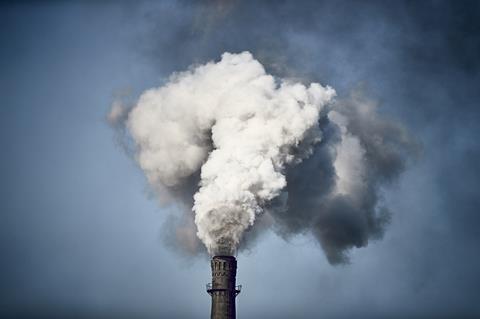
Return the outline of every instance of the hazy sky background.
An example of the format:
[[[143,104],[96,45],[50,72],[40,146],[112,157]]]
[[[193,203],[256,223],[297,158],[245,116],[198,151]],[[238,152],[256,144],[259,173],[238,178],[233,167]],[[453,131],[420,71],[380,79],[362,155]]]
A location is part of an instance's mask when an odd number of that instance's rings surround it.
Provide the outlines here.
[[[143,173],[116,143],[114,133],[105,120],[111,102],[120,95],[134,100],[144,89],[161,85],[170,73],[220,57],[221,53],[249,50],[271,73],[332,85],[342,97],[357,89],[381,103],[380,113],[405,125],[422,145],[422,153],[397,183],[384,190],[385,199],[394,215],[383,239],[351,252],[351,264],[332,267],[317,244],[309,235],[296,237],[287,242],[268,231],[250,251],[239,255],[238,283],[245,287],[237,300],[239,318],[303,318],[480,317],[480,238],[479,191],[480,81],[480,3],[476,1],[386,1],[169,2],[88,2],[5,2],[0,4],[0,224],[0,316],[8,318],[101,318],[208,318],[211,304],[204,285],[211,279],[208,257],[190,258],[177,253],[162,241],[162,224],[175,209],[159,207],[148,191]]]

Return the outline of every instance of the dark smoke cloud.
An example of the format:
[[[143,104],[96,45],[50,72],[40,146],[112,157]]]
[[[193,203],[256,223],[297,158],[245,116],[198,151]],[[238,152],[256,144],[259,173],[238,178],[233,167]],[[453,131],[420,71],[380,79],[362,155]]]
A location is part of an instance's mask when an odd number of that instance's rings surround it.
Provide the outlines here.
[[[393,182],[405,168],[408,160],[418,153],[419,145],[402,126],[395,122],[381,118],[374,112],[376,106],[358,91],[349,98],[338,101],[335,109],[348,119],[347,129],[358,138],[365,151],[366,172],[363,186],[359,194],[337,194],[333,191],[338,178],[334,166],[336,146],[342,138],[340,127],[328,119],[328,116],[323,116],[320,123],[324,138],[316,147],[313,156],[296,167],[291,168],[288,173],[286,194],[288,198],[286,202],[287,209],[273,209],[269,211],[277,222],[276,228],[279,234],[285,237],[308,231],[312,232],[324,250],[329,261],[334,264],[348,261],[347,253],[350,248],[367,246],[369,240],[381,238],[390,218],[390,211],[382,203],[381,188]]]

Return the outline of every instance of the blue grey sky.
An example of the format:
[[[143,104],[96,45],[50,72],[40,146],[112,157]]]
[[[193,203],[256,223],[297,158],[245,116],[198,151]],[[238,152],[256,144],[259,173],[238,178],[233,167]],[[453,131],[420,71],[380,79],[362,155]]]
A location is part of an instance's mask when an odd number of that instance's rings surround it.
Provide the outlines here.
[[[401,318],[480,317],[480,279],[478,194],[480,173],[479,161],[480,6],[476,1],[363,1],[194,2],[190,1],[139,2],[5,2],[0,4],[0,173],[0,316],[7,318],[203,318],[209,316],[210,300],[204,285],[210,278],[210,265],[207,256],[187,257],[163,242],[162,226],[176,207],[159,207],[148,189],[143,174],[116,141],[115,135],[105,119],[112,101],[121,95],[133,100],[145,89],[161,85],[171,72],[187,69],[189,65],[219,58],[223,52],[250,51],[272,74],[306,79],[334,86],[341,97],[359,88],[381,104],[381,114],[406,126],[423,147],[419,158],[411,162],[399,180],[382,191],[393,216],[383,238],[351,252],[350,264],[330,266],[316,241],[308,233],[285,241],[269,230],[249,249],[238,255],[238,283],[245,287],[237,300],[238,318]]]

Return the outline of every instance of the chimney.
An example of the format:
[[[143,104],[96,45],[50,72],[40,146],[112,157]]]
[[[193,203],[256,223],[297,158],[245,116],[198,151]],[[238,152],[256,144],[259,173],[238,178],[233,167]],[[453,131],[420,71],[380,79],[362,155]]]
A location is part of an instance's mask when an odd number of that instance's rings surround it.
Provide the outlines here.
[[[237,263],[235,257],[231,256],[214,256],[211,261],[212,277],[212,283],[207,285],[207,292],[212,296],[211,313],[211,319],[232,319],[236,318],[235,298],[240,292],[242,286],[236,286],[236,275]]]

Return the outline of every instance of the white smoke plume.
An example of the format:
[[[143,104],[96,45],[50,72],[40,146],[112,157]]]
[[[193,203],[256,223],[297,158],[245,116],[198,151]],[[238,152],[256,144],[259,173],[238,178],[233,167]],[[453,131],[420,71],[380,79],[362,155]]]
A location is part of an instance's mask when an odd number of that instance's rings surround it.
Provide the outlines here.
[[[210,254],[234,254],[247,230],[253,227],[256,219],[262,214],[269,214],[277,224],[276,229],[282,235],[309,230],[319,239],[332,263],[342,261],[342,250],[365,244],[350,243],[347,235],[345,244],[336,245],[329,242],[350,229],[342,229],[342,221],[335,223],[337,234],[332,236],[327,215],[337,209],[332,200],[348,199],[348,207],[363,207],[356,219],[371,216],[376,208],[376,178],[372,178],[370,152],[362,142],[362,132],[354,132],[365,128],[352,126],[351,116],[361,114],[357,112],[347,112],[340,104],[337,111],[333,101],[335,90],[313,83],[306,85],[272,77],[248,51],[238,54],[224,53],[220,61],[196,66],[185,72],[173,74],[164,86],[145,91],[125,118],[123,109],[114,104],[109,119],[121,118],[136,145],[136,159],[152,187],[162,197],[167,189],[176,199],[193,206],[196,233]],[[304,174],[312,176],[324,175],[316,180],[309,180],[318,186],[303,185]],[[328,234],[318,230],[323,219]],[[190,249],[195,246],[190,236],[188,241]],[[191,233],[185,228],[177,234]],[[367,239],[370,230],[365,230]],[[291,190],[296,184],[300,188]],[[302,197],[302,186],[306,191]],[[296,211],[297,207],[305,211]]]

